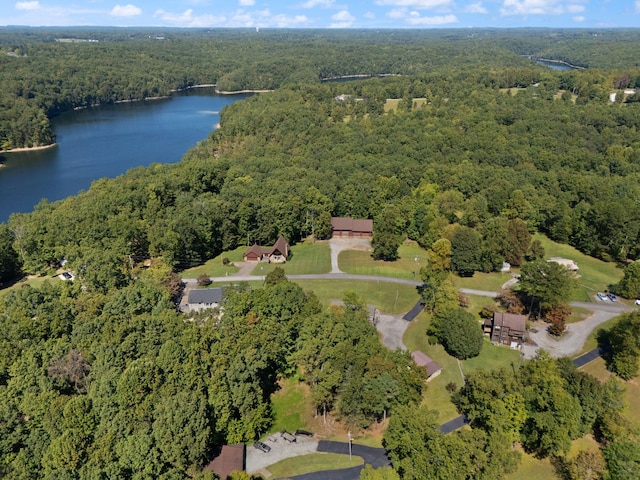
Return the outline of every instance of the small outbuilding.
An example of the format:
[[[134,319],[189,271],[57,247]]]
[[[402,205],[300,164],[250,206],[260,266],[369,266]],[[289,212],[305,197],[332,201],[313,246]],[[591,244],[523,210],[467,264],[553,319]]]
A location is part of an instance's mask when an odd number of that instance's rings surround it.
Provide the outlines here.
[[[352,237],[369,238],[373,236],[373,220],[369,219],[356,219],[348,217],[331,217],[332,233],[332,237]]]
[[[415,351],[411,354],[414,361],[417,365],[426,369],[427,373],[427,382],[434,378],[438,376],[442,371],[442,367],[436,362],[429,357],[421,351]]]
[[[213,460],[203,469],[206,470],[213,471],[220,479],[226,479],[233,471],[244,471],[246,467],[245,462],[245,444],[233,444],[231,445],[224,445],[216,451]]]

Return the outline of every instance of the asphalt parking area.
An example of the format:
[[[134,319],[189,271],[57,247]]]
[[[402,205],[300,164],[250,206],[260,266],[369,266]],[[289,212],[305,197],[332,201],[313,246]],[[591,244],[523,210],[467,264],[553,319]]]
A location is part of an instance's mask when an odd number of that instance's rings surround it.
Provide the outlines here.
[[[288,442],[277,433],[270,436],[262,442],[266,444],[272,449],[267,453],[263,452],[255,448],[252,444],[247,446],[246,453],[246,471],[251,474],[259,473],[267,467],[287,458],[314,453],[317,453],[318,443],[316,439],[304,436],[296,436],[296,442]]]

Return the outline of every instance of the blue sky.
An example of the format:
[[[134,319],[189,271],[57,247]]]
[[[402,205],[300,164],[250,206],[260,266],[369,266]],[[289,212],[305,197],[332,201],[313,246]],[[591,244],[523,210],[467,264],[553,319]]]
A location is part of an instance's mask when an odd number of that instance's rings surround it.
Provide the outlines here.
[[[577,27],[581,28],[640,27],[640,0],[368,0],[134,0],[118,3],[111,0],[26,0],[20,1],[0,0],[0,25],[63,26],[85,25],[90,26],[220,27],[277,28],[448,28],[485,27]]]

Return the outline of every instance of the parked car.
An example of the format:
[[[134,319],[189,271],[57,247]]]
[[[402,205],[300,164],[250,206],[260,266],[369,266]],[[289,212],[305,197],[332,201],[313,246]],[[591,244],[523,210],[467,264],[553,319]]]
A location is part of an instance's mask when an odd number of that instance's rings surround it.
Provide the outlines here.
[[[281,438],[291,443],[295,442],[296,441],[296,437],[290,433],[286,431],[283,431],[281,434]]]
[[[640,299],[636,299],[635,302],[636,305],[640,305]]]
[[[303,436],[312,437],[313,435],[313,433],[305,430],[299,429],[295,431],[295,435],[298,436]]]
[[[613,302],[616,302],[617,300],[617,298],[615,294],[611,293],[610,293],[607,295],[609,299]]]
[[[609,301],[609,298],[603,293],[598,291],[597,296],[601,301]]]
[[[264,443],[257,441],[259,442],[255,442],[253,446],[257,449],[260,450],[265,453],[269,453],[271,449],[271,447]]]

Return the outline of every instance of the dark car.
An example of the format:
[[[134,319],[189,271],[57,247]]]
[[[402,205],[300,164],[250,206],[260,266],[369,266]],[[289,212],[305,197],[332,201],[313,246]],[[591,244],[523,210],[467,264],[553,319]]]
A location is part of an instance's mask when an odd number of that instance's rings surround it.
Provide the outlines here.
[[[305,436],[312,437],[314,433],[304,430],[299,429],[295,431],[295,435],[298,436]]]
[[[257,449],[262,451],[263,452],[267,453],[270,452],[271,448],[271,447],[264,443],[257,441],[259,442],[255,442],[253,446]]]
[[[617,300],[617,298],[615,294],[611,293],[610,293],[607,295],[609,299],[613,302],[616,302]]]

